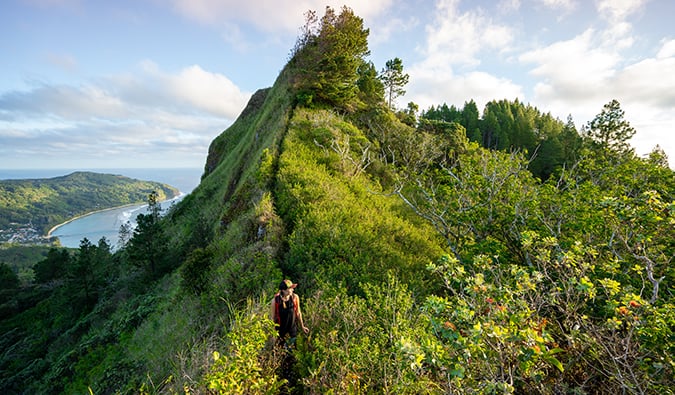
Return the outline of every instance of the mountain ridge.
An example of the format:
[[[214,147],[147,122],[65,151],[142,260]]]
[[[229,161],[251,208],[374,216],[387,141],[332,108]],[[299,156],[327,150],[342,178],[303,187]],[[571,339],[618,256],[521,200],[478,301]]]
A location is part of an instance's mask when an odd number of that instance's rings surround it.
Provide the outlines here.
[[[347,7],[339,14],[328,8],[324,17],[308,28],[272,87],[256,92],[235,122],[212,141],[200,185],[163,216],[145,215],[127,246],[113,254],[103,246],[85,245],[69,259],[54,251],[38,268],[35,294],[2,303],[0,311],[15,314],[0,323],[0,385],[16,393],[376,393],[427,394],[522,393],[672,393],[675,347],[672,341],[673,303],[673,203],[675,184],[671,171],[657,160],[643,160],[623,151],[610,151],[586,135],[577,162],[553,170],[547,182],[533,176],[522,152],[489,150],[466,138],[466,128],[455,122],[415,122],[415,115],[388,107],[372,65],[363,60],[367,30]],[[309,334],[298,336],[292,351],[275,347],[275,327],[269,317],[271,300],[283,278],[294,280]],[[103,262],[88,270],[92,255]],[[52,269],[60,261],[67,275]]]

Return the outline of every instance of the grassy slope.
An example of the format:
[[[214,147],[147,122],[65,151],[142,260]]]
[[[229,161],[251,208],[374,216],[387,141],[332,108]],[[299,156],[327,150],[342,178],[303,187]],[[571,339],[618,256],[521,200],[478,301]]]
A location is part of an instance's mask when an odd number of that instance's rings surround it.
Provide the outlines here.
[[[106,346],[105,351],[110,357],[90,360],[98,367],[78,370],[76,383],[66,389],[82,389],[85,382],[99,391],[107,387],[104,372],[113,369],[122,372],[129,363],[135,366],[126,377],[128,388],[138,387],[142,377],[130,378],[138,371],[151,378],[156,389],[204,388],[203,376],[213,362],[210,358],[214,350],[225,350],[224,335],[241,320],[242,303],[249,299],[248,310],[266,311],[269,298],[283,276],[301,281],[301,292],[306,299],[306,315],[311,318],[326,288],[345,287],[350,294],[363,294],[364,283],[381,284],[394,275],[418,293],[423,293],[429,283],[423,269],[427,262],[441,253],[442,247],[434,232],[412,215],[396,198],[383,194],[377,178],[355,170],[350,160],[328,148],[333,141],[343,141],[348,134],[353,156],[368,142],[362,132],[338,115],[324,110],[293,110],[285,72],[282,72],[273,88],[256,93],[238,120],[212,142],[203,178],[199,186],[179,204],[167,220],[173,252],[177,259],[187,260],[196,248],[205,250],[209,262],[201,269],[209,275],[206,290],[197,297],[182,290],[180,276],[170,276],[145,298],[153,297],[154,309],[133,332],[123,335],[118,345]],[[130,315],[139,305],[130,302],[116,313],[111,322]],[[316,333],[331,329],[316,322]]]
[[[261,163],[271,164],[286,130],[286,125],[291,109],[283,72],[274,88],[257,92],[235,123],[214,140],[209,151],[205,173],[199,186],[179,203],[167,217],[170,246],[177,259],[184,260],[198,247],[208,250],[212,266],[203,270],[209,271],[210,289],[199,297],[184,292],[179,274],[169,275],[141,299],[132,298],[115,312],[107,323],[91,330],[89,336],[93,339],[109,336],[111,327],[122,326],[132,317],[142,315],[140,324],[130,332],[112,335],[119,338],[119,343],[105,346],[92,355],[89,361],[82,360],[74,382],[66,386],[66,392],[86,390],[89,385],[97,394],[111,390],[111,382],[125,382],[124,386],[114,389],[134,393],[143,385],[151,391],[172,388],[180,392],[184,386],[205,389],[201,378],[213,351],[222,346],[221,341],[237,303],[245,297],[258,298],[262,289],[272,289],[280,274],[272,262],[281,241],[273,242],[268,238],[257,240],[248,237],[256,234],[263,203],[269,196],[273,180],[260,172]],[[119,378],[110,377],[110,371],[115,371]],[[258,261],[265,267],[254,268]]]
[[[255,339],[273,291],[284,276],[299,281],[305,316],[313,332],[299,343],[297,356],[304,371],[300,372],[313,389],[337,388],[346,392],[349,384],[361,379],[360,388],[383,388],[391,378],[417,387],[406,388],[410,393],[433,392],[421,376],[415,376],[416,345],[404,338],[429,340],[431,330],[425,326],[416,302],[439,287],[429,279],[423,266],[439,257],[446,248],[435,232],[393,197],[382,192],[386,177],[374,169],[358,170],[359,157],[370,141],[349,119],[328,110],[294,109],[285,70],[272,88],[256,93],[238,120],[212,142],[201,184],[165,218],[172,256],[183,265],[180,270],[165,277],[143,296],[113,295],[125,300],[118,305],[101,303],[96,309],[116,308],[105,322],[86,322],[78,329],[89,333],[45,375],[55,380],[65,372],[75,378],[63,385],[65,393],[85,393],[89,385],[95,393],[137,393],[141,387],[151,393],[182,393],[185,387],[198,394],[219,378],[207,375],[217,367],[223,375],[248,384],[265,381],[255,369],[239,370],[246,362],[261,363]],[[184,285],[186,267],[203,275],[203,288],[197,294]],[[250,360],[237,361],[248,344],[255,349]],[[213,363],[214,350],[226,355],[225,362]]]

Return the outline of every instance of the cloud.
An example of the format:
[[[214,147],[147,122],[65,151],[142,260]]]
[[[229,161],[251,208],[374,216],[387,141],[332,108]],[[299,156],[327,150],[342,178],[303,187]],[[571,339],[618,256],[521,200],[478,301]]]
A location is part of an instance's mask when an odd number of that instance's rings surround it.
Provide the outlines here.
[[[416,81],[410,88],[406,97],[418,104],[421,109],[426,109],[433,105],[444,103],[460,106],[465,102],[471,99],[475,101],[480,110],[488,101],[505,98],[511,100],[523,96],[522,88],[508,79],[495,76],[485,72],[476,71],[455,75],[448,71],[442,74],[429,74],[427,70],[413,67],[410,71],[412,81]]]
[[[675,40],[668,40],[663,43],[662,47],[657,54],[657,59],[662,59],[671,57],[675,57]]]
[[[49,85],[44,83],[36,86],[31,91],[15,91],[6,93],[0,96],[0,117],[4,118],[8,116],[1,114],[12,113],[16,116],[23,116],[29,119],[47,116],[68,120],[79,120],[86,116],[88,118],[97,117],[102,118],[121,117],[126,114],[125,105],[116,97],[112,96],[100,87],[90,84],[77,87],[65,85]]]
[[[534,63],[535,67],[529,72],[540,80],[535,86],[535,96],[538,102],[549,102],[557,99],[581,103],[593,99],[600,92],[604,91],[608,79],[614,75],[615,69],[621,58],[612,48],[606,48],[598,44],[596,31],[589,29],[572,39],[556,42],[548,46],[532,50],[519,55],[519,61],[525,64]]]
[[[495,22],[479,8],[460,13],[458,0],[442,0],[437,3],[435,18],[426,28],[426,41],[422,50],[424,56],[423,60],[411,66],[408,70],[411,82],[405,99],[414,101],[423,109],[443,102],[459,105],[470,99],[474,99],[480,108],[488,101],[498,98],[514,99],[523,95],[521,87],[507,78],[499,77],[481,69],[481,55],[487,53],[492,54],[509,51],[513,40],[513,31],[507,26]]]
[[[295,34],[303,23],[305,11],[316,10],[320,18],[326,6],[330,6],[337,11],[346,5],[353,9],[355,14],[365,19],[373,17],[382,12],[391,5],[392,0],[350,1],[328,0],[330,1],[309,0],[305,1],[285,0],[242,1],[238,0],[173,0],[173,7],[179,14],[203,24],[212,25],[220,25],[242,21],[248,22],[259,30],[269,32],[289,32]]]
[[[519,0],[500,0],[500,1],[497,6],[497,7],[500,11],[505,13],[514,12],[519,10],[521,6],[521,1]]]
[[[547,7],[552,9],[565,11],[567,12],[571,11],[576,8],[576,4],[574,0],[537,0],[542,4]]]
[[[187,105],[191,108],[210,113],[211,115],[234,119],[243,108],[250,94],[241,92],[233,82],[223,75],[206,71],[196,64],[180,70],[177,74],[170,74],[163,72],[153,63],[149,61],[142,62],[142,68],[145,74],[144,79],[151,91],[155,91],[155,96],[167,98],[171,101],[183,105]]]
[[[607,32],[589,29],[572,39],[553,43],[548,46],[524,53],[518,59],[525,64],[532,63],[536,66],[529,72],[539,80],[534,89],[534,100],[540,108],[545,108],[560,118],[571,113],[579,126],[584,125],[600,112],[603,105],[616,98],[626,112],[625,117],[637,131],[632,142],[638,154],[645,154],[659,144],[672,156],[675,151],[675,143],[666,133],[671,133],[675,120],[675,78],[669,78],[675,74],[675,40],[666,40],[651,58],[647,55],[641,59],[628,58],[622,55],[623,46],[612,44],[628,37],[630,29],[623,35],[614,36],[609,40]],[[675,158],[670,158],[673,165]]]
[[[641,9],[647,2],[647,0],[601,0],[596,2],[596,7],[600,16],[612,23],[616,23],[624,21],[632,14]]]
[[[31,163],[48,165],[49,161],[65,157],[71,158],[75,167],[87,162],[124,160],[127,165],[137,162],[142,167],[176,164],[177,160],[194,167],[202,164],[211,140],[229,125],[242,110],[250,94],[243,92],[225,76],[207,71],[196,64],[175,72],[165,72],[151,61],[144,61],[136,74],[108,76],[79,86],[39,84],[26,91],[11,91],[0,96],[0,156],[26,159],[35,156]]]
[[[513,40],[513,32],[508,26],[495,23],[478,8],[461,14],[458,8],[459,0],[442,0],[437,2],[436,11],[436,17],[433,23],[427,26],[425,52],[427,56],[427,63],[439,65],[443,64],[477,66],[480,62],[477,56],[478,52],[497,51],[506,51]]]

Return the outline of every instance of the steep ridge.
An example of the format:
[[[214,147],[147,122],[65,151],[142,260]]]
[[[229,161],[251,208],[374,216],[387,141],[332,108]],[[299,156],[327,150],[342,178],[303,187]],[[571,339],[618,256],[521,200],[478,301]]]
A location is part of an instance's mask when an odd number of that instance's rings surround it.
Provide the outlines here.
[[[201,184],[160,221],[168,269],[158,277],[143,277],[141,270],[132,270],[102,296],[90,313],[62,335],[48,330],[48,354],[19,359],[32,361],[8,379],[0,374],[0,382],[19,383],[30,371],[42,374],[28,389],[32,393],[358,393],[436,394],[451,393],[672,393],[672,270],[668,265],[672,250],[672,171],[635,158],[607,167],[591,158],[574,169],[561,171],[559,183],[541,183],[532,176],[522,155],[485,149],[468,141],[463,127],[453,123],[425,123],[424,128],[401,122],[405,115],[390,110],[370,73],[358,74],[351,65],[366,66],[362,42],[367,36],[361,20],[345,9],[339,16],[329,9],[320,29],[310,29],[272,87],[256,92],[238,119],[211,143]],[[283,277],[295,280],[309,334],[299,336],[291,352],[275,346],[275,326],[269,318],[271,299]],[[22,356],[20,336],[12,328],[0,342],[3,368]],[[330,50],[344,51],[350,42],[359,44],[348,62]],[[119,263],[129,258],[123,250],[113,257]],[[640,181],[624,174],[642,174]]]

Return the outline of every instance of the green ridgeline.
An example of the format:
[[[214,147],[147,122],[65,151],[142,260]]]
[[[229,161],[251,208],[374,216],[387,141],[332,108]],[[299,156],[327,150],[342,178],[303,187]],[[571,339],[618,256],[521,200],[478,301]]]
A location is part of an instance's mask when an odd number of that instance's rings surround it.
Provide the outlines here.
[[[364,56],[362,21],[346,8],[338,14],[328,8],[326,16],[302,37],[273,87],[256,92],[238,119],[211,143],[201,184],[164,216],[143,216],[126,247],[111,254],[107,245],[84,245],[71,254],[53,250],[37,265],[34,285],[3,290],[0,327],[0,386],[4,393],[406,393],[672,393],[675,346],[672,338],[673,308],[673,173],[654,156],[645,160],[589,142],[578,149],[575,163],[556,168],[547,183],[532,174],[523,153],[492,150],[466,138],[466,127],[452,121],[411,122],[411,112],[391,110]],[[295,281],[309,335],[299,335],[291,357],[273,346],[274,328],[268,317],[272,297],[283,277]]]

